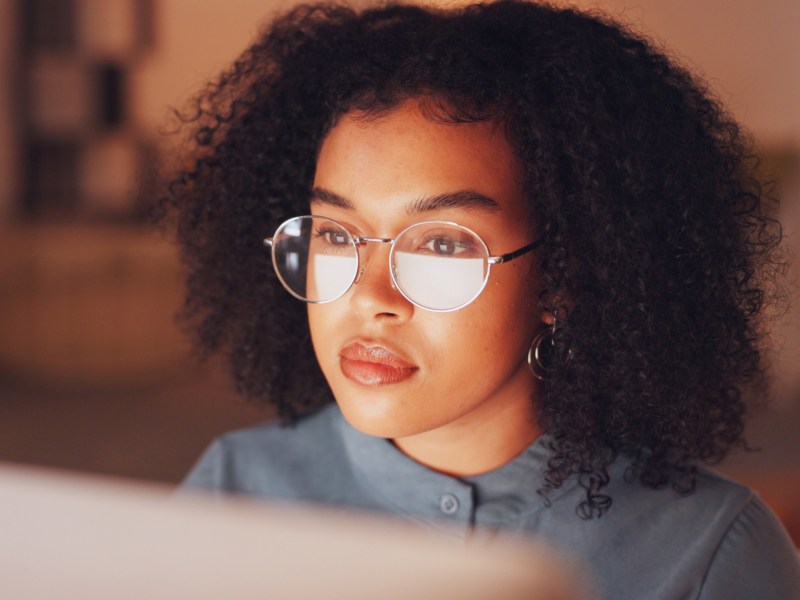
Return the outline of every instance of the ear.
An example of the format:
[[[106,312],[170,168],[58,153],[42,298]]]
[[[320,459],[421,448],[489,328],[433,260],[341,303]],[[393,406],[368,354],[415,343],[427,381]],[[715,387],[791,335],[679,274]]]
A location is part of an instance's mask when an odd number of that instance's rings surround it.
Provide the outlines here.
[[[541,318],[542,322],[551,327],[555,324],[557,325],[557,321],[561,321],[571,310],[571,304],[564,301],[564,296],[557,295],[547,299],[549,300],[548,304],[551,310],[542,309]]]

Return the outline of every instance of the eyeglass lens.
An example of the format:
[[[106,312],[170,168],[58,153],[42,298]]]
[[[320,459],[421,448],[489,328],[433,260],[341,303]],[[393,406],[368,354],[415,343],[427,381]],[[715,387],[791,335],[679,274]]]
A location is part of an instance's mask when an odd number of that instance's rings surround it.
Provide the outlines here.
[[[466,228],[442,222],[424,222],[409,227],[398,236],[390,255],[392,276],[397,287],[404,296],[416,305],[431,310],[454,310],[471,302],[482,290],[488,274],[488,251],[483,241]],[[297,298],[314,303],[329,302],[343,295],[354,282],[358,273],[359,259],[356,242],[348,230],[334,221],[321,217],[304,216],[291,219],[280,226],[273,239],[273,260],[276,271],[285,288]]]

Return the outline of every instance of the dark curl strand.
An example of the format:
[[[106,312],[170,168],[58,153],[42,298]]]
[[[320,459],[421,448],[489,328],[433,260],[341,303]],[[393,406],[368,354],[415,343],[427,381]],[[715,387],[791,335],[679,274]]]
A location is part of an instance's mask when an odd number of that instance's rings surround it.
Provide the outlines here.
[[[161,204],[162,214],[174,219],[188,272],[188,293],[183,315],[203,352],[227,354],[238,390],[247,397],[271,401],[286,422],[333,400],[312,351],[304,305],[290,297],[279,285],[262,242],[286,218],[307,213],[316,157],[322,139],[342,114],[355,109],[377,116],[410,99],[421,100],[428,117],[456,123],[496,119],[524,166],[526,193],[536,218],[531,233],[542,238],[539,305],[557,316],[556,345],[557,367],[543,385],[538,410],[551,447],[543,496],[575,475],[587,493],[577,512],[587,518],[604,514],[612,501],[603,491],[609,480],[608,467],[621,454],[631,461],[626,477],[656,488],[670,483],[679,493],[693,490],[696,461],[714,462],[743,441],[744,396],[763,394],[766,388],[758,319],[766,302],[765,276],[777,262],[780,227],[767,216],[765,195],[753,174],[754,163],[748,139],[701,83],[645,40],[600,16],[534,3],[504,1],[446,10],[394,4],[359,11],[328,4],[299,6],[273,20],[253,45],[203,92],[182,118],[192,129],[193,153],[189,167],[175,178]]]

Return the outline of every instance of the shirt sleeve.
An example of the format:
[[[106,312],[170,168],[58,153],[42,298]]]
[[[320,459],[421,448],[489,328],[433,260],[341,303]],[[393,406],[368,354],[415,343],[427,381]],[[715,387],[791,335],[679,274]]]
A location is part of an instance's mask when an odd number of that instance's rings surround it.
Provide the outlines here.
[[[784,528],[775,516],[758,497],[754,496],[731,525],[715,553],[698,596],[698,600],[800,600],[800,562],[797,551]]]

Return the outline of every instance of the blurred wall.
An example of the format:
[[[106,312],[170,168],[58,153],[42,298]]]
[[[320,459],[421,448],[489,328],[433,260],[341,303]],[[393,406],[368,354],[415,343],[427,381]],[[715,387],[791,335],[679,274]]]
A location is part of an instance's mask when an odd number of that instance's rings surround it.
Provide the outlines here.
[[[15,61],[15,53],[18,45],[16,36],[18,32],[15,28],[14,3],[10,0],[0,0],[0,224],[12,212],[14,200],[17,196],[17,182],[16,173],[17,163],[14,148],[16,133],[14,127],[14,101],[13,72]]]
[[[248,45],[271,14],[295,3],[287,0],[233,0],[226,2],[215,0],[161,0],[156,21],[156,47],[149,59],[144,62],[136,75],[132,86],[134,111],[140,123],[154,131],[161,129],[169,120],[170,108],[180,108],[211,78],[235,59]]]

